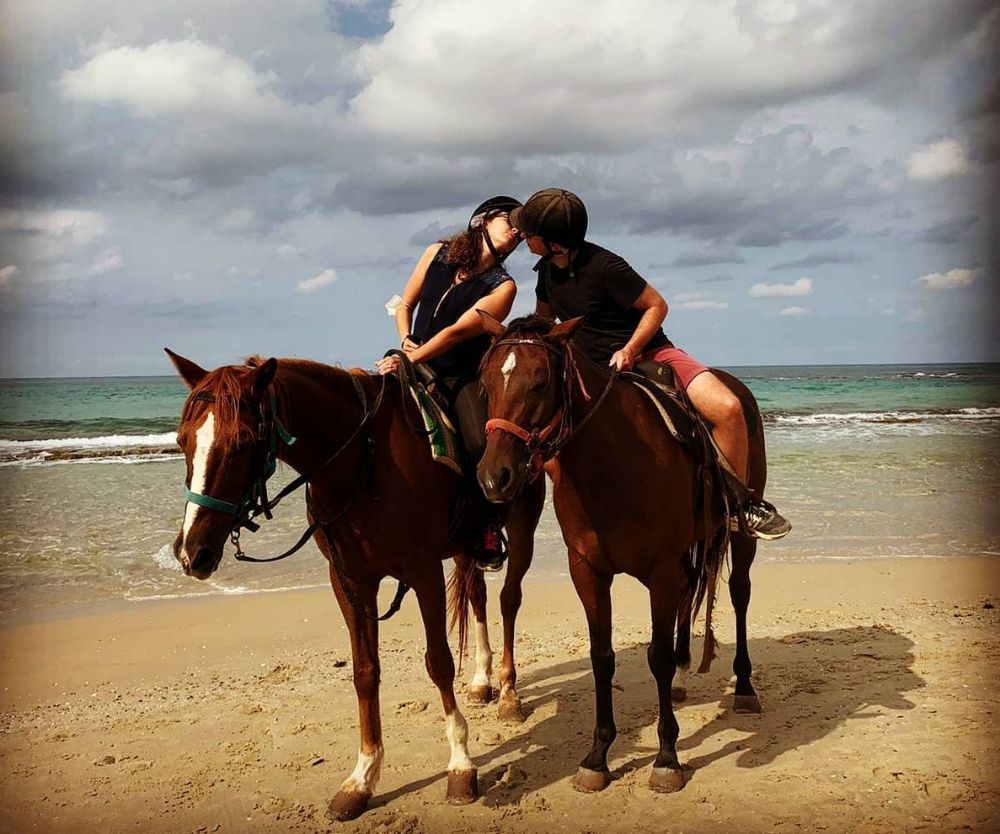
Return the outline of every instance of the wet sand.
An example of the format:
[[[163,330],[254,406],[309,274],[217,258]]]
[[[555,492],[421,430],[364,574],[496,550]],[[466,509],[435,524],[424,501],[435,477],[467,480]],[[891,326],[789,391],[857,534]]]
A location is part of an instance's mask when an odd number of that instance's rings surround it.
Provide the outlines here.
[[[733,715],[730,675],[735,627],[725,588],[715,617],[721,651],[709,674],[689,677],[688,699],[677,707],[682,761],[693,770],[683,792],[656,795],[646,786],[656,747],[655,689],[645,662],[649,607],[642,587],[623,577],[615,584],[616,714],[619,734],[609,756],[614,782],[600,795],[578,795],[569,784],[593,732],[593,694],[584,617],[569,582],[528,582],[519,625],[519,688],[529,715],[522,725],[501,724],[493,706],[464,706],[483,798],[471,806],[444,804],[447,745],[437,695],[423,668],[421,627],[413,598],[382,630],[382,706],[386,759],[371,809],[353,823],[331,823],[325,805],[354,766],[357,747],[356,712],[346,632],[329,590],[141,604],[111,612],[2,627],[0,820],[10,832],[316,832],[334,830],[410,834],[441,831],[542,832],[958,831],[1000,831],[1000,779],[995,682],[1000,654],[1000,560],[967,558],[758,565],[754,570],[750,648],[763,715]],[[499,584],[490,583],[490,629],[499,666]],[[468,658],[458,690],[462,704],[473,661]]]

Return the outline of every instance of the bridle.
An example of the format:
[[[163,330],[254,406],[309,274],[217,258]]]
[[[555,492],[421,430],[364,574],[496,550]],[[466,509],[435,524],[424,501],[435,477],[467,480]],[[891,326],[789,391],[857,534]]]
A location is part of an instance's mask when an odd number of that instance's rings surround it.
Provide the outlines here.
[[[544,427],[528,429],[504,418],[491,418],[486,423],[486,436],[498,431],[513,435],[524,443],[529,456],[528,477],[532,482],[542,473],[545,463],[553,459],[600,407],[610,391],[618,375],[617,368],[612,371],[607,383],[592,407],[574,427],[572,416],[573,388],[578,387],[585,402],[590,402],[592,398],[585,385],[571,347],[567,342],[562,348],[542,338],[502,338],[493,344],[483,361],[483,366],[500,346],[529,346],[540,347],[546,350],[546,364],[550,371],[549,354],[554,354],[562,360],[561,401],[552,417]]]
[[[235,558],[240,561],[257,562],[271,562],[286,558],[299,550],[312,536],[319,527],[325,527],[342,517],[353,503],[360,485],[369,471],[374,453],[372,438],[367,438],[362,459],[361,471],[345,506],[334,517],[320,521],[314,513],[314,520],[291,548],[278,556],[266,558],[249,557],[241,548],[240,535],[243,528],[255,533],[261,526],[254,520],[261,515],[270,520],[275,507],[286,497],[308,483],[319,472],[331,464],[347,450],[369,425],[381,406],[386,388],[386,377],[382,378],[381,388],[370,408],[361,383],[352,374],[350,377],[362,408],[362,419],[350,435],[330,456],[307,472],[296,477],[272,499],[268,498],[267,483],[276,470],[278,444],[279,440],[287,446],[293,446],[296,440],[283,425],[277,413],[277,402],[274,388],[270,390],[270,408],[241,399],[239,406],[241,410],[260,415],[254,442],[255,469],[249,489],[239,502],[233,503],[205,494],[193,492],[188,486],[185,490],[185,499],[200,506],[233,516],[230,539],[235,548]],[[192,396],[192,401],[215,402],[215,396],[209,392],[199,392]],[[309,490],[305,498],[309,505]]]

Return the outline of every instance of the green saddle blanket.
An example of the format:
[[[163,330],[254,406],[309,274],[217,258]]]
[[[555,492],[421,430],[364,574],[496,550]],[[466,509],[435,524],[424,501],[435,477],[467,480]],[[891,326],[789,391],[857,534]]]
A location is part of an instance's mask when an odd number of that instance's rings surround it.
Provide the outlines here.
[[[461,449],[456,430],[445,411],[424,386],[419,384],[408,386],[410,393],[420,412],[422,421],[428,438],[433,459],[446,466],[460,476],[464,473],[461,464]]]

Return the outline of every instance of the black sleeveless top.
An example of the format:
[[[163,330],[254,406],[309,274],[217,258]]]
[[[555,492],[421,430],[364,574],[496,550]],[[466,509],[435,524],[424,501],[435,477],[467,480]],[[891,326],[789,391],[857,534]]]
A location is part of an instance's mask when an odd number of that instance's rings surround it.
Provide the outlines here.
[[[412,331],[413,336],[423,343],[454,323],[480,300],[491,293],[504,282],[513,279],[501,266],[494,266],[457,284],[453,280],[458,267],[445,262],[448,246],[444,244],[427,269],[419,299]],[[476,378],[479,365],[490,344],[490,336],[483,334],[456,345],[445,354],[428,361],[428,365],[441,379],[454,380],[459,386]]]

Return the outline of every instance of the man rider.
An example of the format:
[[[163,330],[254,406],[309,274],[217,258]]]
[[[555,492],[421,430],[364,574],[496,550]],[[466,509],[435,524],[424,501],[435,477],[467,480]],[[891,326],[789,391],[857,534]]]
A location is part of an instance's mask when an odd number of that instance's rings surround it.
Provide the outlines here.
[[[650,359],[670,365],[696,410],[711,424],[715,443],[734,474],[745,484],[747,478],[748,440],[741,402],[708,368],[669,342],[661,327],[669,309],[664,297],[619,256],[585,239],[589,219],[581,198],[564,189],[552,188],[537,192],[523,205],[510,213],[510,223],[521,235],[531,252],[541,257],[537,263],[536,312],[546,318],[564,320],[586,315],[573,343],[594,362],[622,371],[631,367],[637,361]],[[779,539],[788,533],[792,526],[767,502],[753,495],[739,507],[746,531],[760,539]],[[731,520],[731,529],[739,529],[738,519]]]

